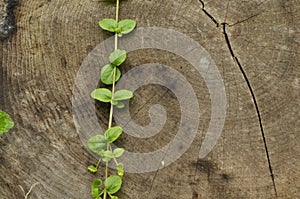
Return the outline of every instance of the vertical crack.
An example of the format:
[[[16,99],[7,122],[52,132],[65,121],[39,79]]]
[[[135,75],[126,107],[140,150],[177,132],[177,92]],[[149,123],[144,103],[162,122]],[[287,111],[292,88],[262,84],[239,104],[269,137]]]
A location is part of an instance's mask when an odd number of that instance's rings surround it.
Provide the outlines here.
[[[235,63],[236,63],[240,70],[251,94],[252,100],[253,100],[258,119],[260,129],[264,144],[265,151],[267,159],[269,170],[271,177],[276,197],[277,195],[277,190],[276,186],[275,179],[272,167],[268,148],[265,134],[264,129],[262,122],[261,115],[257,100],[250,82],[238,58],[239,57],[236,57],[226,30],[226,26],[230,26],[229,24],[225,23],[223,23],[219,24],[217,20],[209,13],[205,10],[205,6],[203,1],[199,0],[202,6],[202,11],[211,19],[213,23],[215,23],[217,27],[222,26],[223,34],[230,53]],[[232,25],[232,26],[250,19],[258,15],[258,14],[251,16],[244,20],[238,22]]]
[[[265,149],[265,151],[267,158],[269,169],[272,180],[273,185],[276,197],[277,195],[277,191],[276,187],[275,180],[271,163],[268,148],[267,143],[263,126],[262,122],[261,115],[257,101],[253,89],[247,76],[239,60],[235,55],[230,42],[228,35],[226,31],[226,26],[229,25],[225,23],[221,23],[222,27],[224,36],[225,39],[229,50],[232,57],[238,66],[243,75],[244,78],[246,82],[252,97],[255,107],[257,115],[260,128],[261,134],[262,135]]]

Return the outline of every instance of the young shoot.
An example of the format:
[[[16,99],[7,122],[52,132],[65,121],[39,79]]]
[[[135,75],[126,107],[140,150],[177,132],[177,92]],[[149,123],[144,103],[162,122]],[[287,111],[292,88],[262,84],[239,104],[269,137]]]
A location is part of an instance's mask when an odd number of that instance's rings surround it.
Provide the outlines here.
[[[116,12],[115,19],[109,18],[102,19],[99,23],[99,26],[104,30],[114,33],[115,35],[114,51],[109,56],[109,63],[103,67],[100,73],[100,79],[103,84],[111,86],[111,89],[103,88],[98,88],[91,92],[91,97],[94,99],[104,103],[110,103],[109,121],[107,129],[103,135],[96,135],[90,138],[87,143],[88,149],[99,156],[97,164],[88,166],[88,170],[93,173],[97,173],[101,162],[105,163],[105,175],[104,179],[95,179],[91,186],[91,194],[94,199],[105,199],[109,197],[112,199],[119,199],[114,194],[120,190],[122,185],[122,178],[124,174],[124,165],[118,162],[118,158],[122,156],[125,150],[122,148],[112,148],[112,143],[116,141],[121,136],[123,129],[119,126],[112,126],[113,118],[113,113],[114,107],[120,108],[124,108],[125,104],[121,101],[132,99],[133,93],[128,90],[116,90],[115,87],[116,82],[121,78],[121,70],[118,68],[125,62],[127,54],[125,50],[118,49],[118,39],[124,35],[133,31],[136,26],[136,22],[130,19],[126,19],[119,21],[119,0],[116,0]],[[108,169],[108,165],[111,160],[115,163],[117,171],[115,175],[109,175]]]

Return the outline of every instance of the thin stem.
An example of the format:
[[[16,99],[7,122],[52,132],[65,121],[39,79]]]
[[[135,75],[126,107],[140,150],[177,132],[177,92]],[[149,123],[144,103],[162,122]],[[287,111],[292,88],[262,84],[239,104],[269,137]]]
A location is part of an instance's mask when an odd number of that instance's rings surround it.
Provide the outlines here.
[[[107,197],[107,193],[105,189],[104,191],[104,195],[103,199],[106,199]]]
[[[114,98],[115,88],[116,77],[117,67],[115,67],[113,71],[113,76],[112,93],[111,104],[110,108],[109,121],[108,128],[110,128],[112,127],[113,115],[113,110],[114,106],[112,102],[113,102]],[[116,0],[116,22],[118,22],[119,18],[119,0]],[[117,50],[118,48],[118,35],[116,32],[115,37],[115,41],[114,50]],[[106,162],[105,177],[105,181],[108,177],[108,162]],[[107,197],[107,192],[108,191],[104,190],[104,194],[103,199],[106,199]],[[111,150],[112,152],[112,149],[109,143],[107,145],[107,150]]]
[[[101,158],[99,158],[99,159],[96,166],[97,170],[99,167],[101,162]]]
[[[112,198],[113,197],[109,192],[108,195]]]
[[[112,102],[114,99],[115,86],[116,76],[116,68],[115,66],[113,73],[113,77],[112,92],[111,106],[110,108],[109,123],[108,128],[111,128],[112,126],[113,114],[113,110],[114,106]]]
[[[118,23],[119,13],[119,0],[116,0],[116,20]]]
[[[112,93],[112,101],[114,98],[115,85],[116,77],[116,72],[117,68],[115,67],[113,72],[113,76]],[[113,116],[113,104],[111,103],[109,118],[109,123],[108,128],[111,128],[112,124]],[[119,0],[116,0],[116,22],[118,22],[119,18]],[[115,33],[115,48],[113,49],[117,50],[118,48],[118,35],[119,34]]]
[[[117,166],[118,164],[117,159],[115,158],[113,158],[114,161]]]
[[[106,162],[105,176],[105,181],[108,177],[108,162]],[[104,193],[103,199],[106,199],[107,197],[107,191],[105,188]]]
[[[115,19],[117,23],[119,20],[119,0],[117,0],[116,3],[116,18]],[[118,48],[118,36],[116,32],[115,34],[115,50],[119,49]]]
[[[118,165],[118,162],[116,158],[114,157],[113,159],[116,165]],[[113,151],[111,145],[109,145],[110,149],[110,151]]]

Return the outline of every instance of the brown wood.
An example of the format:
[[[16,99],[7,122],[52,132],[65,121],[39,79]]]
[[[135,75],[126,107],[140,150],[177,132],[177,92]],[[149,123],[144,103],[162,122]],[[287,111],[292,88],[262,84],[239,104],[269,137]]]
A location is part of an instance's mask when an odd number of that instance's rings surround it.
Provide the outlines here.
[[[202,77],[198,74],[194,74],[190,65],[180,58],[168,53],[155,50],[146,50],[130,53],[122,72],[144,63],[159,62],[172,67],[188,77],[198,97],[201,113],[201,122],[197,136],[192,145],[183,156],[171,165],[156,172],[141,174],[125,174],[123,188],[119,194],[120,198],[147,198],[151,199],[178,198],[186,199],[261,198],[276,198],[257,115],[249,89],[239,68],[231,55],[222,30],[222,23],[227,23],[226,30],[234,54],[244,69],[255,94],[260,111],[277,191],[277,198],[299,198],[300,194],[300,136],[300,91],[300,35],[300,0],[256,0],[248,1],[232,0],[228,1],[204,0],[204,10],[200,0],[128,0],[121,3],[120,19],[133,18],[137,20],[139,27],[157,26],[171,28],[186,34],[202,45],[211,55],[219,69],[225,84],[228,103],[226,122],[220,139],[212,152],[204,160],[197,157],[210,120],[210,100],[208,90]],[[96,178],[85,168],[96,161],[86,150],[77,134],[72,116],[72,93],[76,74],[83,60],[95,46],[110,36],[98,27],[97,20],[106,17],[114,17],[114,6],[105,2],[99,2],[88,0],[20,0],[15,12],[18,31],[8,39],[0,42],[0,102],[1,108],[9,113],[15,121],[16,125],[14,129],[0,138],[0,199],[24,198],[18,184],[27,190],[36,182],[41,182],[34,189],[29,198],[74,199],[90,198],[90,183]],[[174,132],[167,129],[177,130],[180,117],[180,110],[175,96],[162,87],[150,85],[138,90],[130,108],[137,123],[143,124],[149,123],[148,112],[150,106],[158,102],[164,105],[170,116],[163,131],[153,138],[138,140],[124,134],[119,144],[132,151],[148,152],[163,146],[174,136]],[[100,108],[99,117],[103,124],[107,123],[107,107]]]

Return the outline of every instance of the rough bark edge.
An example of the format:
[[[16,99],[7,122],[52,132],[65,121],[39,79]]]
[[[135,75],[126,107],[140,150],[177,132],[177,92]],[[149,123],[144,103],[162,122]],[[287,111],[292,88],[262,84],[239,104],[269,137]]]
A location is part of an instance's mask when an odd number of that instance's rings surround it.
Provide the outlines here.
[[[4,13],[1,13],[0,11],[0,17],[2,17],[2,19],[0,19],[0,22],[2,21],[4,23],[0,23],[0,36],[0,40],[2,40],[7,39],[10,35],[14,33],[16,29],[15,22],[15,18],[13,12],[14,9],[18,2],[18,0],[4,0],[3,5],[4,3],[5,8],[4,9]]]

